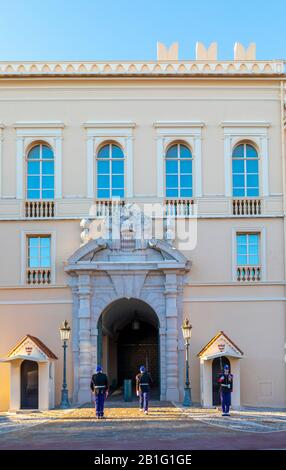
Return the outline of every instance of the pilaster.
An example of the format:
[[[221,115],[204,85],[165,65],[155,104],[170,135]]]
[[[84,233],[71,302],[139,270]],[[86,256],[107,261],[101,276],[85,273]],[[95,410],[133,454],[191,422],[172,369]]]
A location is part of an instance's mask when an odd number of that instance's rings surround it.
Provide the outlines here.
[[[78,296],[79,306],[78,310],[79,330],[79,380],[78,403],[90,402],[90,379],[92,370],[91,355],[91,325],[90,288],[90,278],[89,274],[80,274],[78,282]]]
[[[177,323],[178,319],[177,302],[177,277],[176,273],[166,273],[165,288],[166,316],[167,333],[166,336],[166,400],[179,401],[178,375],[178,328]]]

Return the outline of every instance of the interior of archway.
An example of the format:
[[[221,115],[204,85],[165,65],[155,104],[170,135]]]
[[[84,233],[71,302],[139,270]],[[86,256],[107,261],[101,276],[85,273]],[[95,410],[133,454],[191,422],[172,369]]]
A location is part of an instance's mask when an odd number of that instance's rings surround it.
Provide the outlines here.
[[[153,380],[153,394],[159,390],[159,379],[160,375],[159,368],[159,324],[157,316],[152,308],[142,300],[122,298],[114,302],[107,307],[101,315],[98,324],[98,363],[102,364],[104,370],[108,373],[109,379],[112,389],[116,391],[115,395],[122,390],[124,379],[132,379],[133,392],[135,388],[135,377],[139,370],[140,365],[144,365],[149,371]]]

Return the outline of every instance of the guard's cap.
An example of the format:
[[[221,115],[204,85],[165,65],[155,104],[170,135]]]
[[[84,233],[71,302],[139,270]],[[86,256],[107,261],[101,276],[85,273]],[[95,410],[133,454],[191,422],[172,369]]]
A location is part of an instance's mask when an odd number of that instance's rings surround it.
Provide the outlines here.
[[[99,364],[96,368],[96,372],[99,373],[97,372],[102,372],[102,368]]]
[[[140,368],[140,372],[142,373],[146,371],[145,366],[141,365]]]
[[[224,370],[229,370],[229,367],[226,363],[224,366]]]

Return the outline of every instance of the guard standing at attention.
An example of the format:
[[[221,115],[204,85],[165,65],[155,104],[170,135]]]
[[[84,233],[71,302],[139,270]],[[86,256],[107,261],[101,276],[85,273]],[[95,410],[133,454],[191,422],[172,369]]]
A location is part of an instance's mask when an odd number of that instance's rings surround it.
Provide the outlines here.
[[[218,381],[220,385],[221,407],[222,405],[222,416],[230,416],[229,409],[230,411],[231,399],[231,393],[233,390],[233,376],[229,371],[229,366],[226,364],[223,369],[223,373],[219,375],[219,377]]]
[[[145,414],[148,414],[148,409],[150,393],[150,387],[152,383],[152,379],[150,375],[146,370],[144,366],[140,366],[140,373],[136,375],[136,393],[139,398],[139,403],[140,411],[144,411]]]
[[[93,374],[90,385],[90,387],[95,396],[95,405],[96,415],[97,419],[104,419],[104,404],[105,400],[108,395],[108,380],[107,375],[103,373],[101,366],[97,366],[95,375]]]

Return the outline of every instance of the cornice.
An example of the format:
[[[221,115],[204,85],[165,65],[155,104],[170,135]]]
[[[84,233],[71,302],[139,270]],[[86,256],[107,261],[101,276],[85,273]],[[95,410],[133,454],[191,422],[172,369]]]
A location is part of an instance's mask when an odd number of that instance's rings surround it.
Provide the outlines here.
[[[153,127],[156,128],[186,128],[203,127],[205,126],[205,122],[201,121],[157,121],[153,123]]]
[[[150,61],[144,62],[140,61],[104,62],[69,62],[65,61],[61,62],[50,61],[42,62],[30,62],[26,61],[20,62],[13,61],[9,62],[0,61],[0,78],[29,77],[67,77],[88,76],[90,77],[113,76],[199,76],[203,75],[210,76],[278,76],[285,77],[284,60],[257,61],[199,61]]]
[[[224,121],[220,123],[221,127],[246,127],[250,128],[249,127],[261,128],[270,127],[270,122],[264,121]]]
[[[83,123],[83,127],[86,128],[134,128],[136,127],[136,123],[131,121],[87,121]]]
[[[51,128],[64,128],[65,126],[64,122],[58,121],[18,121],[14,123],[13,127],[17,129],[20,128],[20,129],[41,128],[46,128],[44,129]]]

